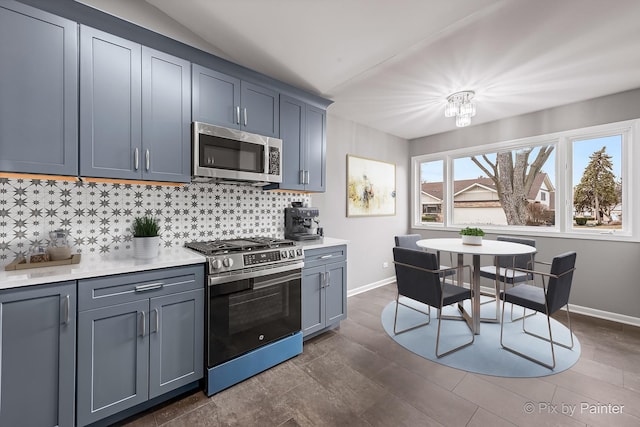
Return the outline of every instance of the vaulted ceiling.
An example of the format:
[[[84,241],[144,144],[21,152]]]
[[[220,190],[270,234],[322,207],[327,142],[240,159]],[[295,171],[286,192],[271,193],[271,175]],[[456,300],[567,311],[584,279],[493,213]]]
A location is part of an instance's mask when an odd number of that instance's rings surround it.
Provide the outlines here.
[[[640,87],[640,0],[256,0],[145,0],[205,40],[231,61],[334,100],[331,113],[391,134],[410,139],[455,129],[454,118],[444,118],[445,97],[450,93],[468,89],[476,91],[477,115],[472,120],[472,125]]]

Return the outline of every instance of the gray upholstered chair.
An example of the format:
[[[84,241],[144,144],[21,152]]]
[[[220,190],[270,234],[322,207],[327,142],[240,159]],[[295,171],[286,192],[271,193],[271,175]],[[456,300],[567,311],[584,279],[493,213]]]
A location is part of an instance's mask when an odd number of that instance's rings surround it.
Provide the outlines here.
[[[527,269],[518,271],[542,277],[542,287],[526,284],[521,284],[505,290],[500,293],[500,298],[504,303],[502,309],[500,342],[502,347],[516,354],[550,369],[555,369],[555,359],[554,344],[570,349],[574,345],[568,305],[576,259],[576,252],[571,251],[558,255],[549,263],[535,262],[539,264],[551,265],[548,273]],[[522,326],[524,332],[535,337],[550,342],[552,363],[548,364],[505,345],[503,340],[504,320],[504,307],[506,303],[511,303],[546,315],[549,334],[549,339],[526,330],[525,324],[526,316],[522,316]],[[568,326],[571,338],[570,345],[564,344],[553,340],[550,321],[550,316],[566,306]]]
[[[400,235],[394,237],[395,241],[395,246],[405,248],[420,250],[426,250],[418,246],[416,242],[424,238],[419,234],[409,234],[407,235]],[[450,267],[446,265],[440,265],[439,269],[446,270],[444,274],[447,276],[455,275],[456,271],[455,269],[450,269]],[[438,262],[439,260],[439,253],[438,255]]]
[[[435,353],[438,358],[444,356],[474,343],[474,334],[472,330],[470,341],[441,353],[439,351],[441,323],[443,317],[441,313],[442,308],[448,305],[455,304],[472,298],[472,290],[446,283],[443,281],[444,271],[438,269],[437,258],[435,254],[418,250],[398,247],[394,247],[393,251],[396,274],[397,291],[394,324],[394,334],[398,334],[430,324],[430,308],[424,312],[400,301],[400,296],[408,298],[436,308],[438,321]],[[427,315],[427,322],[423,323],[398,331],[397,324],[398,309],[399,304]],[[469,271],[469,280],[471,275],[471,266],[462,266]],[[454,318],[464,320],[463,316]],[[447,320],[453,317],[447,316]]]
[[[495,301],[498,301],[500,290],[500,281],[506,288],[506,284],[512,285],[532,280],[532,275],[516,269],[533,269],[535,258],[535,254],[524,254],[513,256],[497,256],[494,260],[494,265],[484,266],[480,267],[480,276],[494,281],[495,293]],[[505,236],[497,236],[496,240],[523,244],[535,247],[537,242],[533,239]],[[496,321],[499,315],[499,304],[496,304]],[[513,308],[511,311],[511,319],[513,322]]]

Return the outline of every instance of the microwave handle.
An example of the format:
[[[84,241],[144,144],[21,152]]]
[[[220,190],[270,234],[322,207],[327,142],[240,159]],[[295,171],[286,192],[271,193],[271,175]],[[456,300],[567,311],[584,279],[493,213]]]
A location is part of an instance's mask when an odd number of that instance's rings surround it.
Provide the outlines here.
[[[240,106],[236,106],[236,124],[240,125]]]

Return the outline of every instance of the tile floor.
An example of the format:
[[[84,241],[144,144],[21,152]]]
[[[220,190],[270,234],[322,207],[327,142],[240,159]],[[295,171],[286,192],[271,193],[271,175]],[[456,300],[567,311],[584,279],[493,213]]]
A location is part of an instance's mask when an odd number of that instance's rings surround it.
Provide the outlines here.
[[[582,356],[577,364],[565,372],[541,378],[519,379],[484,376],[453,369],[419,357],[396,344],[382,329],[380,318],[382,308],[395,297],[395,285],[389,285],[348,298],[348,317],[339,328],[306,342],[301,355],[209,398],[201,392],[192,393],[121,423],[130,427],[163,426],[464,426],[640,426],[640,328],[576,315],[572,317],[575,332],[582,344]]]

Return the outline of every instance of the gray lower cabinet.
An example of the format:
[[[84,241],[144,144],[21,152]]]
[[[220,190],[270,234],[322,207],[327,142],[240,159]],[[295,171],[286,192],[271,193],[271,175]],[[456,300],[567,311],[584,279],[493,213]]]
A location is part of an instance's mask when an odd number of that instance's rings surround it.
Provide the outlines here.
[[[0,426],[48,427],[59,426],[74,426],[76,330],[76,282],[72,281],[9,290],[0,292]]]
[[[280,102],[280,137],[283,141],[283,182],[277,185],[279,189],[310,191],[315,192],[324,192],[326,185],[326,174],[325,170],[326,160],[326,111],[285,95],[281,95]]]
[[[197,65],[192,64],[192,114],[193,120],[230,128],[240,129],[248,132],[275,137],[279,137],[279,94],[275,90]]]
[[[192,266],[78,280],[78,381],[77,417],[79,426],[87,425],[113,415],[170,391],[203,378],[204,352],[204,266]]]
[[[76,23],[10,0],[0,0],[0,171],[22,173],[65,175],[78,175],[78,110],[77,106],[78,90],[78,32]]]
[[[304,338],[308,338],[334,326],[347,316],[347,311],[347,275],[347,254],[346,245],[336,246],[309,250],[305,250],[305,265],[302,275],[302,329]]]
[[[178,182],[190,182],[190,129],[191,113],[190,109],[191,81],[190,62],[143,46],[137,43],[82,25],[80,31],[80,175],[90,177]]]

